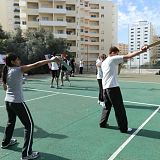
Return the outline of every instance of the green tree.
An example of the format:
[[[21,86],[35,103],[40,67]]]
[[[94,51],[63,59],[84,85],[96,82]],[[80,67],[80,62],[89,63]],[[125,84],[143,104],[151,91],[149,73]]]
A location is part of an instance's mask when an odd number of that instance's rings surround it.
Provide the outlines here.
[[[10,38],[9,37],[9,34],[7,33],[3,30],[1,24],[0,27],[0,53],[4,54],[6,50],[6,39]]]

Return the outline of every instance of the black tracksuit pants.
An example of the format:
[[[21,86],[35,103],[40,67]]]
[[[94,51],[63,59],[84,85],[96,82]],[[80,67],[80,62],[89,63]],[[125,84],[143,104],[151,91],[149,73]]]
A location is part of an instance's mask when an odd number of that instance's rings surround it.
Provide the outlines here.
[[[32,117],[29,110],[27,106],[24,102],[22,103],[18,103],[6,102],[6,108],[8,115],[8,120],[7,125],[5,129],[4,136],[2,143],[3,146],[7,145],[10,141],[12,137],[16,121],[16,117],[17,115],[24,126],[24,145],[22,151],[22,157],[24,157],[30,155],[32,152],[33,137],[33,133],[34,125]]]
[[[121,92],[119,87],[116,87],[112,88],[104,89],[104,96],[105,108],[103,108],[100,122],[100,126],[105,126],[108,120],[112,105],[114,107],[115,115],[118,125],[119,128],[121,132],[127,132],[128,128],[128,123],[126,113],[124,106]]]
[[[103,92],[102,79],[97,79],[99,87],[99,101],[103,102],[104,100],[103,96]]]

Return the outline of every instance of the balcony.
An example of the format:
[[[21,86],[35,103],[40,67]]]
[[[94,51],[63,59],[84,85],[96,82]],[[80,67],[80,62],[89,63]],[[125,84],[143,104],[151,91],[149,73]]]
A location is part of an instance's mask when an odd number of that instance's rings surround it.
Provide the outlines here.
[[[19,6],[24,7],[27,5],[26,1],[24,0],[19,0]]]
[[[39,13],[38,14],[38,9],[27,9],[27,14],[30,15],[38,15]]]
[[[66,12],[66,9],[62,9],[52,8],[39,8],[39,13],[48,13],[61,14],[66,14],[67,10]]]
[[[77,40],[77,38],[76,34],[72,35],[73,34],[67,34],[67,39],[70,40]]]
[[[69,51],[72,52],[77,52],[77,47],[75,46],[70,46]]]
[[[67,4],[77,4],[77,0],[67,0]]]
[[[67,26],[67,22],[65,21],[48,21],[40,20],[39,23],[39,25],[44,26],[61,26],[66,27]]]
[[[67,28],[76,28],[77,27],[76,23],[68,23],[67,21]]]
[[[20,13],[20,18],[26,18],[27,17],[26,13]]]
[[[35,28],[33,27],[38,27],[39,26],[39,22],[37,21],[28,21],[27,24],[27,26],[33,28],[31,27]]]
[[[54,37],[57,38],[62,38],[66,39],[67,38],[67,34],[62,34],[54,33]]]
[[[74,10],[67,10],[66,14],[67,16],[71,16],[76,15],[76,11]]]

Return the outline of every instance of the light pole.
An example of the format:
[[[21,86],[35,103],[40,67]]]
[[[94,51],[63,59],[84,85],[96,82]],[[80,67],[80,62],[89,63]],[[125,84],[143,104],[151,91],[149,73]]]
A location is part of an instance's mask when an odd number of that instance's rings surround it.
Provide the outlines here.
[[[86,52],[87,56],[87,73],[88,71],[88,45],[86,46],[87,48],[87,54]]]

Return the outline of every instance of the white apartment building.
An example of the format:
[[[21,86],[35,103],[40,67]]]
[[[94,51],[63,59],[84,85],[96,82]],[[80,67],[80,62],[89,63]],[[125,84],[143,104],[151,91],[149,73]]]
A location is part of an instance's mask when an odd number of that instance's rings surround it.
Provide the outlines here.
[[[62,38],[66,39],[69,47],[69,52],[76,56],[76,61],[80,61],[81,59],[88,64],[95,64],[95,60],[96,60],[99,54],[103,53],[107,54],[110,47],[117,44],[117,8],[111,1],[105,0],[19,0],[20,14],[20,27],[22,30],[24,32],[29,29],[35,30],[33,29],[43,28],[52,32],[56,38]]]
[[[152,43],[153,42],[154,30],[154,29],[151,23],[146,21],[140,21],[136,23],[129,26],[129,52],[132,52],[140,49],[143,45]],[[149,65],[151,61],[152,50],[148,50],[148,51],[135,57],[128,61],[128,64],[129,68],[138,68],[142,65]]]
[[[14,30],[15,29],[20,27],[20,15],[19,0],[0,0],[0,25],[2,25],[3,29],[6,31],[10,32]]]

